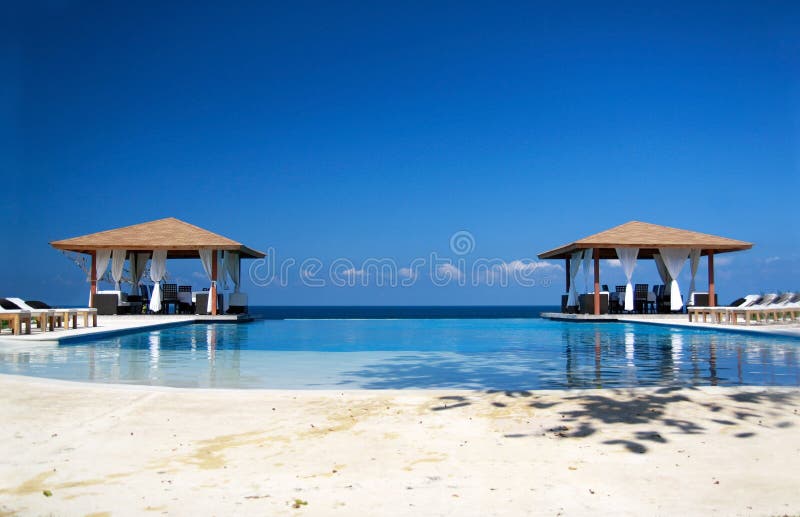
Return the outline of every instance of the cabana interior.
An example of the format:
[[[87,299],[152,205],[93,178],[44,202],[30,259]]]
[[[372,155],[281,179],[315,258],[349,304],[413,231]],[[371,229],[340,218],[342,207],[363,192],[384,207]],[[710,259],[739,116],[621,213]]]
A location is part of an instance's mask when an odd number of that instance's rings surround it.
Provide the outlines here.
[[[160,284],[166,275],[166,260],[171,259],[200,259],[209,281],[207,312],[212,315],[218,315],[217,291],[218,285],[228,274],[234,286],[234,293],[246,298],[240,291],[241,259],[265,258],[265,254],[233,240],[175,218],[167,218],[52,242],[50,244],[57,249],[85,254],[91,256],[90,277],[90,305],[94,306],[98,278],[102,278],[110,264],[112,277],[119,292],[125,261],[129,263],[131,294],[137,295],[148,260],[150,261],[150,278],[154,286],[148,309],[158,313],[162,306]]]
[[[752,248],[752,243],[696,232],[636,221],[632,221],[572,242],[538,255],[540,259],[561,259],[565,260],[566,288],[569,308],[579,305],[575,279],[582,263],[585,272],[593,261],[593,315],[601,314],[600,259],[618,259],[627,280],[624,297],[624,311],[634,310],[632,280],[637,261],[641,259],[654,260],[665,286],[670,285],[670,310],[675,311],[682,309],[683,304],[677,279],[687,260],[690,264],[691,279],[688,293],[695,292],[695,277],[702,256],[706,257],[708,268],[708,304],[713,307],[716,302],[714,271],[714,257],[721,253],[746,250]]]

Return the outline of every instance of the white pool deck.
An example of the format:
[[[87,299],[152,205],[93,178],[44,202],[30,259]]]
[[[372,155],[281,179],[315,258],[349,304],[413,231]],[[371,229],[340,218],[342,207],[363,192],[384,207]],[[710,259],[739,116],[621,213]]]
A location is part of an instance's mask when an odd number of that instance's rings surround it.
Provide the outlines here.
[[[197,323],[240,323],[252,321],[252,317],[248,315],[220,315],[216,316],[200,315],[102,315],[97,317],[97,326],[93,327],[90,322],[88,327],[83,326],[81,317],[77,328],[57,328],[52,331],[42,331],[33,325],[30,334],[13,335],[7,328],[0,335],[0,341],[27,342],[64,342],[89,336],[97,337],[186,324]]]
[[[687,314],[610,314],[602,315],[580,314],[570,314],[551,312],[541,313],[541,317],[558,321],[591,322],[618,322],[641,323],[722,331],[759,334],[782,336],[800,337],[800,323],[795,322],[789,323],[767,323],[746,325],[742,323],[738,325],[696,321],[689,322]]]

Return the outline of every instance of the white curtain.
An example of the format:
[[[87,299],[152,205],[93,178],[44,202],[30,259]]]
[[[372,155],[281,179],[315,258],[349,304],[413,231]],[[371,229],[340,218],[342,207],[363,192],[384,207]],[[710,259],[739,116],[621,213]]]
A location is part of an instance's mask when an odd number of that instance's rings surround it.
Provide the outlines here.
[[[689,255],[690,263],[691,276],[689,289],[687,297],[687,301],[691,301],[693,295],[695,291],[695,280],[700,260],[701,254],[701,249],[697,248],[692,248]]]
[[[671,279],[670,294],[670,307],[672,311],[682,309],[683,304],[677,279],[684,264],[690,252],[690,248],[659,248],[659,251]]]
[[[572,253],[570,260],[570,286],[568,302],[568,306],[574,306],[578,305],[578,295],[575,281],[580,267],[582,254],[581,250]]]
[[[132,253],[129,259],[131,272],[131,295],[140,295],[139,286],[140,280],[144,272],[149,255],[148,253]]]
[[[616,253],[622,267],[627,280],[625,291],[624,311],[632,311],[634,308],[634,298],[633,287],[631,282],[632,278],[632,274],[635,268],[639,248],[616,248]]]
[[[670,283],[670,279],[669,274],[664,264],[664,262],[660,254],[654,254],[654,259],[660,279],[665,286]]]
[[[593,253],[593,248],[584,249],[583,256],[584,279],[585,283],[585,293],[589,294],[589,275],[591,268],[592,259]]]
[[[114,249],[112,253],[112,277],[115,283],[115,288],[118,292],[121,290],[120,286],[124,265],[126,258],[126,250],[122,249]]]
[[[212,264],[213,250],[208,248],[200,248],[199,253],[200,259],[208,278],[211,279],[212,273]]]
[[[240,286],[240,271],[239,252],[226,252],[225,257],[225,268],[234,285],[234,292],[238,294]]]
[[[222,290],[226,290],[228,289],[225,263],[224,258],[229,253],[221,250],[218,253],[218,257],[217,278],[216,278],[218,287],[221,287]]]
[[[207,276],[211,282],[211,287],[215,286],[215,280],[212,276],[213,272],[213,250],[209,248],[200,248],[199,253],[200,259]],[[209,314],[211,312],[212,292],[210,287],[208,294],[207,307],[206,309]],[[219,275],[219,268],[218,270],[218,277]]]
[[[166,273],[166,266],[167,250],[154,250],[153,252],[150,270],[150,278],[154,283],[153,291],[149,305],[150,311],[157,312],[161,310],[161,297],[160,282],[164,277]]]
[[[96,277],[99,282],[105,274],[111,255],[111,249],[97,249],[95,257],[95,263]]]

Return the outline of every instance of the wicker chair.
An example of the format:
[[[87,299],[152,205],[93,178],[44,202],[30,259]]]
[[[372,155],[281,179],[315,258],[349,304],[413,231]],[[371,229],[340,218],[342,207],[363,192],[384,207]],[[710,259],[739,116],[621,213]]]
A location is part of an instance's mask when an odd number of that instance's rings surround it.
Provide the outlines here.
[[[119,305],[119,294],[103,293],[96,293],[93,297],[92,307],[97,309],[97,315],[114,315],[121,314],[122,311]]]
[[[594,296],[593,292],[588,294],[583,294],[579,295],[579,301],[580,313],[587,314],[594,314]],[[600,309],[599,314],[609,314],[609,294],[605,292],[599,294],[600,304]]]

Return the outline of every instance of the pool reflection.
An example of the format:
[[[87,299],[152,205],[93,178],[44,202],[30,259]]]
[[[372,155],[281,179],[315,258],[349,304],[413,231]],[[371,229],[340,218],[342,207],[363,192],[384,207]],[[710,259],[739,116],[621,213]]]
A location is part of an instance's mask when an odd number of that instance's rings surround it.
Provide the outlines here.
[[[732,334],[632,324],[557,323],[540,320],[480,320],[324,321],[261,321],[250,325],[187,325],[75,344],[0,345],[0,372],[94,382],[131,383],[185,387],[360,388],[570,389],[678,385],[800,385],[796,339]]]

